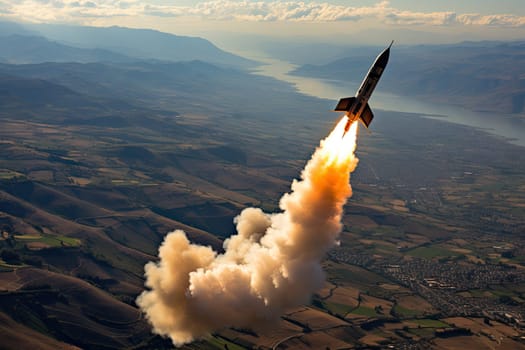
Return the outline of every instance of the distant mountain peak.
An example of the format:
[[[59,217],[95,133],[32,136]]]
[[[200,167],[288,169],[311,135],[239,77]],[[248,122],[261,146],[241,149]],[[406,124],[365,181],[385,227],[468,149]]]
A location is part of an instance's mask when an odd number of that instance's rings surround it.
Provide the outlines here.
[[[39,33],[48,39],[74,46],[89,49],[104,49],[137,59],[150,59],[175,62],[182,61],[200,60],[217,65],[239,68],[251,68],[259,63],[222,50],[208,40],[198,37],[182,36],[151,29],[135,29],[117,26],[103,27],[96,27],[50,24],[32,24],[26,26]]]
[[[51,62],[79,62],[83,63],[92,62],[129,62],[134,60],[124,55],[102,49],[86,49],[68,46],[55,41],[51,41],[42,36],[37,36],[24,33],[19,35],[15,33],[5,36],[0,36],[0,56],[3,62],[21,64]]]

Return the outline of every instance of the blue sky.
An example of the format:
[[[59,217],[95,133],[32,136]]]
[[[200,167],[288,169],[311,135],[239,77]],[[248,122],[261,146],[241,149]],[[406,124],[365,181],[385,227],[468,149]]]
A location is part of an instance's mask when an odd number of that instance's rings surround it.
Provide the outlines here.
[[[401,43],[448,42],[467,40],[498,39],[525,39],[525,0],[376,0],[321,0],[317,1],[301,0],[205,0],[199,1],[177,0],[0,0],[0,17],[6,19],[48,23],[66,23],[101,26],[118,25],[131,27],[152,28],[177,34],[205,36],[218,39],[243,34],[281,38],[286,37],[310,37],[316,40],[338,41],[343,35],[357,41],[377,42],[384,41],[384,35],[400,37]]]

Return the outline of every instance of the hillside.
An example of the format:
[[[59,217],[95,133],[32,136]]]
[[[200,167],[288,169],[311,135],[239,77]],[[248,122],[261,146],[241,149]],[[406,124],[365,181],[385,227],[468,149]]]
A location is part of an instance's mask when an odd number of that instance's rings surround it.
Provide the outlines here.
[[[22,77],[28,79],[41,79],[66,87],[78,93],[91,96],[94,101],[98,99],[127,101],[126,103],[142,104],[157,110],[161,109],[197,112],[201,110],[227,111],[231,114],[237,113],[257,115],[272,119],[274,114],[268,114],[264,101],[270,101],[276,108],[277,114],[302,114],[288,100],[288,94],[294,94],[294,98],[301,100],[305,107],[314,106],[316,102],[304,96],[296,95],[292,86],[261,76],[254,76],[239,70],[215,66],[201,61],[165,63],[142,62],[113,64],[109,63],[49,63],[22,65],[10,65],[0,64],[0,74]]]
[[[121,27],[96,27],[49,24],[35,24],[25,23],[18,26],[8,26],[12,34],[17,34],[16,29],[21,27],[25,36],[28,31],[35,32],[51,41],[78,48],[96,50],[89,55],[112,56],[108,51],[121,55],[143,60],[157,60],[174,62],[198,60],[224,66],[239,68],[247,68],[255,66],[255,62],[222,50],[206,39],[195,37],[181,36],[148,29],[137,29]],[[122,56],[117,59],[122,62]]]
[[[124,55],[107,50],[101,49],[85,49],[73,47],[54,42],[38,36],[33,36],[13,34],[8,36],[0,36],[0,56],[5,63],[21,64],[51,62],[79,62],[83,63],[90,62],[128,62],[136,60]]]

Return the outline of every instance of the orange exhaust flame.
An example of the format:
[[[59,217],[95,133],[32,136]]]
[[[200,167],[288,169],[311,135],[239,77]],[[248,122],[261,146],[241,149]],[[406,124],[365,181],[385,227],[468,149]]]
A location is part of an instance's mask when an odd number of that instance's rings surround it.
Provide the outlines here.
[[[325,151],[330,155],[328,158],[329,162],[346,163],[353,157],[357,144],[358,121],[354,121],[345,135],[344,133],[344,129],[348,119],[345,115],[338,123],[326,139],[321,142],[321,149]]]

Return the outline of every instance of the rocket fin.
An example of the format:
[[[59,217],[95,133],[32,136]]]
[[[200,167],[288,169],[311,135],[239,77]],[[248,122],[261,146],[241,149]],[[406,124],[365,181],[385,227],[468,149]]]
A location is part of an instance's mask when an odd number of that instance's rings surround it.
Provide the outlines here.
[[[349,111],[351,106],[353,105],[356,99],[355,97],[348,97],[346,98],[342,98],[338,103],[334,111]]]
[[[361,122],[368,128],[374,117],[373,113],[368,103],[367,103],[360,117]]]

